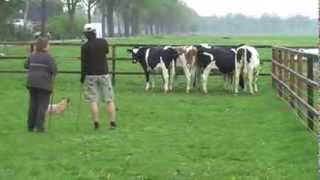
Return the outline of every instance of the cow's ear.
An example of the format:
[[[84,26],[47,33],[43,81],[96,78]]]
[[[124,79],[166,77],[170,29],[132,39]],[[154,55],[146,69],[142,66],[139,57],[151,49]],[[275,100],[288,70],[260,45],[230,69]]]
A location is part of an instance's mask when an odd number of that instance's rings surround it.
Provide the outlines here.
[[[128,54],[129,53],[132,53],[134,51],[131,49],[127,49]]]

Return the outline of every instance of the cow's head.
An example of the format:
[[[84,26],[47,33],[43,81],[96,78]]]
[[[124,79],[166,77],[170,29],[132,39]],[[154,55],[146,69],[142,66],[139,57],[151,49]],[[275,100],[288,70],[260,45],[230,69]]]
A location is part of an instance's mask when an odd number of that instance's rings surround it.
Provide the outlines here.
[[[135,47],[131,49],[127,49],[127,52],[130,53],[131,53],[132,57],[132,63],[136,64],[136,63],[144,58],[143,48],[141,48]]]

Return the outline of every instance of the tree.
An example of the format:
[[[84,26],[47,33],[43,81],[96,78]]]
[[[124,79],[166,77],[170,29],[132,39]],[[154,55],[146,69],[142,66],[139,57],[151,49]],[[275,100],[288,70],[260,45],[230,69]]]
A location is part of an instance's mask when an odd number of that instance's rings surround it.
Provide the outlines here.
[[[92,11],[96,5],[98,0],[82,0],[82,3],[84,7],[85,7],[87,11],[87,15],[88,23],[91,23],[92,20],[91,15]]]
[[[30,7],[30,0],[26,0],[25,4],[24,15],[23,20],[24,18],[24,29],[28,28],[26,27],[27,25],[28,16]]]
[[[75,32],[76,31],[75,28],[75,15],[77,7],[80,3],[81,0],[64,0],[65,4],[66,2],[67,11],[68,13],[71,26],[70,28],[71,32]]]
[[[46,33],[46,29],[47,13],[47,7],[46,0],[42,0],[42,1],[41,5],[42,3],[41,13],[42,11],[41,16],[41,35],[43,35],[43,37]]]

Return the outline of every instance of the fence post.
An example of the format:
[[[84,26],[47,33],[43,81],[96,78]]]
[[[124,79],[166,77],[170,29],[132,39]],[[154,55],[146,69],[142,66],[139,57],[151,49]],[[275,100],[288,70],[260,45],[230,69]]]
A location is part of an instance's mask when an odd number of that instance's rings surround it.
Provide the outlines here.
[[[279,49],[278,58],[279,65],[280,64],[284,63],[283,62],[283,51]],[[283,78],[283,71],[281,67],[278,67],[278,79],[281,81],[283,81],[282,76]],[[281,98],[283,95],[282,89],[283,91],[283,89],[281,85],[279,85],[278,88],[278,93]]]
[[[116,76],[115,78],[116,75],[115,73],[116,65],[116,46],[114,45],[112,45],[112,85],[115,86],[115,82],[116,84],[115,80]]]
[[[283,82],[287,85],[289,86],[290,84],[289,79],[290,73],[287,69],[283,68]],[[284,51],[283,56],[284,56],[283,59],[283,64],[285,67],[289,67],[289,60],[288,55],[289,57],[289,53],[288,51]],[[289,91],[288,91],[284,88],[282,89],[288,93],[285,93],[285,97],[283,98],[287,99],[285,100],[289,102],[290,101],[290,97],[289,93],[290,95]]]
[[[314,80],[313,63],[314,61],[312,57],[307,59],[307,75],[308,79]],[[314,107],[314,90],[312,85],[308,84],[307,87],[308,104],[313,107]],[[308,110],[308,127],[312,130],[314,129],[314,125],[313,122],[314,116],[313,112],[312,112]]]
[[[272,75],[275,75],[276,69],[274,62],[276,59],[276,54],[275,53],[276,51],[273,46],[272,51],[272,60],[271,58],[272,64]],[[275,89],[276,88],[275,81],[273,77],[274,76],[271,76],[272,80],[272,87]]]
[[[296,74],[290,73],[289,82],[290,80],[289,87],[296,93],[295,81],[296,77],[295,79],[295,75]],[[292,71],[296,71],[295,70],[294,54],[293,53],[289,53],[288,57],[289,59],[289,67]],[[295,100],[294,96],[291,95],[290,98],[290,104],[294,109],[295,107]]]
[[[302,55],[298,54],[297,57],[297,70],[298,74],[303,75],[303,60]],[[303,88],[303,84],[301,79],[299,78],[297,78],[297,83],[296,85],[297,89],[297,93],[299,97],[303,98],[302,90]],[[298,115],[301,117],[303,117],[302,106],[299,102],[297,102],[298,110],[297,108],[298,112]]]

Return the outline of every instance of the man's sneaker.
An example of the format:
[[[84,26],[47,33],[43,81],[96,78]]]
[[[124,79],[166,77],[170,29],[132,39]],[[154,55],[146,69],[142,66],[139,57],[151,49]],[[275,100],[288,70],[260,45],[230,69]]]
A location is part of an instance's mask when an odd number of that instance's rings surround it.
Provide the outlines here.
[[[110,123],[110,127],[111,129],[115,129],[117,127],[116,122],[112,121]]]
[[[97,130],[99,129],[99,122],[94,122],[94,129]]]

